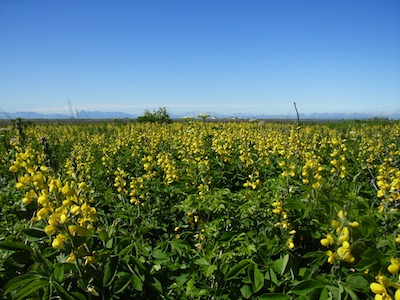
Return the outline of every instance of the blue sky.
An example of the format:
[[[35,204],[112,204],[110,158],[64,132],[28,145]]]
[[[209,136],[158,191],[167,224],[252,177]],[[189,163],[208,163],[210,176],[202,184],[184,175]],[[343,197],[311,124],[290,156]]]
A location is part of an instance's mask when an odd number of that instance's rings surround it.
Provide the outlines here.
[[[344,112],[388,112],[400,110],[400,0],[355,0],[347,1],[299,0],[168,0],[125,1],[83,0],[0,0],[0,109],[9,112],[32,111],[51,114],[68,112],[68,98],[75,109],[140,113],[147,109],[166,107],[171,113],[200,112],[267,114],[294,114],[293,101],[301,113]]]

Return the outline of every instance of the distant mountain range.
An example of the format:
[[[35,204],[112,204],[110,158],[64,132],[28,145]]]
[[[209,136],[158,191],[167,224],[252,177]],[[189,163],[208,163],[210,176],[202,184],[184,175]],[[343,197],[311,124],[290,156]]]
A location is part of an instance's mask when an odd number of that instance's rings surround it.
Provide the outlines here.
[[[396,111],[394,112],[364,113],[352,113],[348,114],[342,113],[322,113],[300,114],[300,119],[330,120],[353,119],[362,119],[385,118],[393,120],[400,120],[400,111]],[[110,112],[88,111],[82,110],[74,114],[73,118],[76,119],[88,120],[93,119],[134,119],[141,115],[130,114],[122,112]],[[71,115],[59,114],[44,114],[33,112],[18,112],[12,113],[0,112],[0,119],[15,119],[17,118],[33,120],[38,119],[72,119]],[[256,114],[246,114],[242,113],[230,114],[226,114],[207,112],[211,118],[224,118],[247,119],[296,119],[296,115],[293,114],[289,115],[278,115]],[[176,114],[170,113],[171,118],[178,119],[184,117],[184,116],[196,118],[200,112],[188,112],[186,113]]]

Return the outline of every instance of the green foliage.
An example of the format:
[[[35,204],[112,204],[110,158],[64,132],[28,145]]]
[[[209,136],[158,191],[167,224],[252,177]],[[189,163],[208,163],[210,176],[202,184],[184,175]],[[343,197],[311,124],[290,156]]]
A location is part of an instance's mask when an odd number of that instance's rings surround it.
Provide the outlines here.
[[[218,123],[198,122],[175,123],[169,126],[146,123],[171,122],[165,108],[151,113],[147,111],[139,123],[126,123],[71,125],[21,126],[2,132],[0,178],[0,294],[2,299],[313,299],[374,299],[369,286],[379,275],[385,275],[392,286],[386,286],[392,298],[399,276],[387,271],[392,258],[399,257],[399,222],[396,178],[400,157],[397,124],[355,123],[304,125],[300,128],[279,124]],[[12,170],[18,153],[23,153],[27,146],[35,150],[37,164],[29,172],[35,174],[44,166],[49,168],[45,179],[53,176],[63,182],[85,183],[88,187],[85,191],[77,189],[77,197],[87,197],[87,203],[95,208],[97,219],[94,227],[82,227],[79,235],[68,234],[66,243],[59,249],[51,246],[56,236],[45,233],[50,220],[33,220],[41,206],[36,202],[24,204],[22,200],[28,190],[19,189],[16,185],[25,175],[21,169]],[[338,253],[346,241],[354,261],[337,255],[328,263],[329,252]],[[57,219],[57,227],[67,232],[66,225]],[[56,193],[60,204],[66,199],[64,194]],[[333,243],[321,243],[330,233]],[[73,212],[67,211],[67,216],[73,219]],[[349,232],[348,236],[343,235],[345,226]]]
[[[162,107],[155,110],[152,112],[148,111],[150,110],[145,110],[144,115],[137,118],[137,121],[140,122],[160,123],[172,123],[172,120],[169,115],[165,107]]]

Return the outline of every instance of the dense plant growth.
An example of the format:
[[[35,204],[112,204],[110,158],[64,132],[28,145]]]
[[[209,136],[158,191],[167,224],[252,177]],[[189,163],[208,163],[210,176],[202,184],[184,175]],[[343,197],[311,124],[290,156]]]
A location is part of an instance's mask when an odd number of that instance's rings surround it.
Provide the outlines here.
[[[398,210],[400,186],[400,124],[395,122],[316,124],[294,125],[290,124],[201,122],[189,120],[181,123],[117,123],[61,125],[29,125],[3,128],[0,133],[1,164],[0,191],[0,295],[5,299],[166,299],[400,299],[400,223]]]

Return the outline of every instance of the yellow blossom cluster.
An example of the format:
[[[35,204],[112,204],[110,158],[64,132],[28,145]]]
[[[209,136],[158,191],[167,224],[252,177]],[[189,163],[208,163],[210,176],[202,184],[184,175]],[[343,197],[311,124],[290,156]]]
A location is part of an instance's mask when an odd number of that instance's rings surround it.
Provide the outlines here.
[[[85,182],[76,181],[77,178],[76,173],[71,172],[67,178],[63,179],[50,168],[44,165],[39,164],[40,153],[29,147],[24,151],[18,152],[14,161],[9,170],[19,176],[16,185],[17,189],[25,192],[22,202],[26,205],[32,205],[36,210],[32,220],[34,222],[38,222],[43,225],[45,233],[52,237],[51,244],[53,248],[58,250],[63,248],[66,242],[76,235],[84,235],[88,231],[95,231],[94,225],[97,217],[96,209],[88,204],[90,186]],[[70,170],[70,164],[67,164],[65,169]]]
[[[319,188],[321,185],[322,177],[320,173],[324,170],[324,169],[321,164],[322,159],[318,156],[309,152],[305,153],[305,159],[306,163],[304,165],[302,169],[302,180],[303,184],[309,184],[315,189]]]
[[[115,177],[114,182],[114,187],[116,187],[118,192],[127,195],[128,193],[127,188],[126,190],[127,183],[126,179],[128,175],[127,175],[125,171],[119,167],[118,167],[116,171],[114,173]]]
[[[328,259],[327,261],[331,264],[333,264],[337,261],[343,261],[348,263],[352,263],[355,261],[355,257],[351,254],[350,233],[350,228],[358,227],[359,223],[356,221],[351,222],[347,219],[346,215],[343,211],[339,211],[337,215],[338,220],[334,219],[331,223],[332,229],[333,227],[333,232],[327,234],[325,238],[321,239],[321,244],[326,247],[333,247],[333,249],[326,252]]]
[[[347,140],[345,139],[341,140],[341,141],[337,139],[332,139],[331,143],[333,150],[330,155],[331,159],[330,163],[332,167],[331,169],[331,173],[336,175],[343,179],[347,176],[348,173],[347,168],[347,163],[345,154],[347,150],[346,142]]]
[[[178,181],[179,177],[178,176],[178,169],[177,169],[175,160],[172,157],[170,153],[159,153],[157,156],[157,164],[161,167],[164,172],[164,183],[165,185],[169,185],[173,183],[174,182]]]
[[[293,239],[296,232],[293,228],[293,226],[289,223],[288,219],[288,215],[286,211],[284,210],[283,206],[282,199],[273,202],[272,205],[273,206],[272,213],[273,213],[278,216],[279,220],[279,221],[274,224],[275,229],[276,228],[282,228],[288,236],[286,243],[289,248],[292,249],[295,247],[294,241]]]
[[[243,186],[247,188],[250,187],[255,190],[256,189],[260,186],[261,182],[259,178],[259,172],[255,170],[253,174],[249,174],[248,177],[250,179],[246,180],[246,181]]]
[[[374,300],[400,300],[400,284],[395,282],[391,282],[387,277],[381,274],[378,274],[375,279],[376,279],[376,282],[371,282],[370,286],[371,291],[375,294]],[[396,290],[393,292],[391,288],[392,287]]]
[[[399,193],[400,195],[400,170],[396,164],[392,157],[383,159],[385,160],[380,166],[378,170],[377,182],[376,183],[378,188],[377,195],[381,200],[381,204],[379,207],[379,211],[394,210],[398,210],[394,206],[395,203],[400,200]]]

